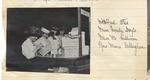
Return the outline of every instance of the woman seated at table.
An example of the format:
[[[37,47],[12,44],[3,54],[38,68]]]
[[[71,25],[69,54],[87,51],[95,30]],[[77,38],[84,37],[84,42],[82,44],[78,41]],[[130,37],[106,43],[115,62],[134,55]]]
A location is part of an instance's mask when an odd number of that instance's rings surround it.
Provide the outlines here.
[[[48,38],[48,34],[51,32],[49,30],[43,27],[41,29],[42,35],[38,40],[33,43],[36,45],[42,44],[44,46],[40,48],[42,49],[39,50],[39,54],[42,56],[46,56],[52,54],[49,52],[53,49],[52,48],[51,42],[46,38]]]
[[[26,32],[27,36],[28,34],[29,36],[23,43],[21,47],[22,47],[22,54],[28,59],[34,58],[38,53],[38,52],[41,48],[43,45],[42,43],[41,45],[41,43],[35,46],[34,42],[37,40],[39,35],[38,34],[39,28],[38,28],[34,26],[30,27],[29,28]]]

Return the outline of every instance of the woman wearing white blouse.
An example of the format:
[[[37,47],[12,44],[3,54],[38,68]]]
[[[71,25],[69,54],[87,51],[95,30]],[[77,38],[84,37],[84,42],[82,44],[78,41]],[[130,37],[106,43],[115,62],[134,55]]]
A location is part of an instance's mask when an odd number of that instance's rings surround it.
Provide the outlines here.
[[[40,44],[36,46],[34,44],[35,40],[36,42],[37,37],[33,36],[31,36],[25,40],[22,45],[22,54],[28,59],[34,58],[37,54],[38,53],[38,49],[39,51],[43,45],[41,44]]]
[[[28,59],[34,58],[38,53],[38,52],[41,48],[43,45],[44,44],[39,44],[35,46],[34,42],[37,40],[37,39],[36,35],[37,37],[36,33],[37,34],[36,32],[38,31],[38,28],[33,26],[32,27],[31,26],[27,32],[27,34],[31,35],[23,42],[23,43],[21,47],[22,47],[22,54]]]

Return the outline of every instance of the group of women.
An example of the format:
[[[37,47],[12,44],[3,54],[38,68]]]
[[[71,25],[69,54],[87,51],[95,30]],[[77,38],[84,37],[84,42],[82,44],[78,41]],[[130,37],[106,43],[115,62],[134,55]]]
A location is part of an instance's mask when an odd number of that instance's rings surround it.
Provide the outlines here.
[[[25,32],[25,34],[29,35],[28,36],[27,39],[23,42],[22,47],[22,54],[28,59],[35,58],[33,57],[40,56],[44,56],[48,55],[54,57],[58,56],[62,56],[63,54],[62,39],[64,36],[65,31],[64,28],[59,29],[54,27],[53,29],[49,30],[43,27],[39,28],[39,27],[32,26],[28,28]],[[59,33],[56,37],[56,32],[57,34],[59,31]]]

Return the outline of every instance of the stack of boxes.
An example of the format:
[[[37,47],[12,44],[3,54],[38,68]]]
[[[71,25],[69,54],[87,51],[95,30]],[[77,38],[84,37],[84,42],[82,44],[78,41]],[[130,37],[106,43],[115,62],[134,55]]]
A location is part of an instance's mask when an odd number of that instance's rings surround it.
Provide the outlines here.
[[[63,37],[65,38],[62,38],[62,45],[64,49],[64,57],[67,58],[79,57],[79,38],[73,39],[67,37]]]
[[[78,27],[74,27],[76,28],[72,28],[71,32],[68,33],[71,35],[78,35],[79,32]]]
[[[64,57],[67,58],[72,58],[79,57],[79,38],[72,39],[68,37],[64,37],[63,39],[62,37],[62,45],[64,49]],[[89,53],[89,46],[85,45],[85,32],[82,32],[81,36],[82,34],[82,53],[83,57],[84,55],[88,55]],[[74,28],[71,30],[72,31],[68,33],[71,35],[78,35],[78,28]]]

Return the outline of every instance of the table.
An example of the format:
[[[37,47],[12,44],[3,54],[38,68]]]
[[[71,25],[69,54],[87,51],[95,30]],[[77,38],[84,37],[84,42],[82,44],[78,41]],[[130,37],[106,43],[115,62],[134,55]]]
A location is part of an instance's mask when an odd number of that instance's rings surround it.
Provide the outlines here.
[[[51,67],[65,67],[69,68],[69,73],[87,73],[87,75],[90,71],[90,57],[91,56],[87,55],[85,56],[84,56],[76,58],[59,58],[45,57],[46,58],[50,59],[56,64],[54,65],[49,66]]]

